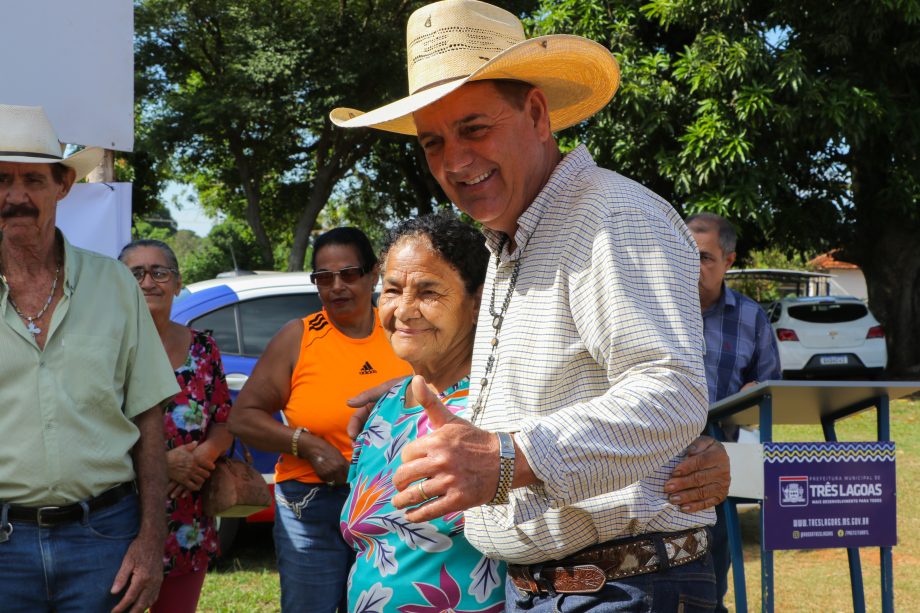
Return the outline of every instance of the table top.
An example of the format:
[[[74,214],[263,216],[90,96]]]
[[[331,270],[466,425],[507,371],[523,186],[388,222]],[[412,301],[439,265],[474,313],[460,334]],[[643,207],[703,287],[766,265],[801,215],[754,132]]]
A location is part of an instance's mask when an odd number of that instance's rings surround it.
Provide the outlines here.
[[[734,394],[710,405],[709,414],[723,424],[756,425],[760,419],[758,402],[768,393],[772,398],[773,424],[821,424],[821,418],[857,404],[885,395],[891,400],[907,396],[920,391],[920,381],[766,381]]]

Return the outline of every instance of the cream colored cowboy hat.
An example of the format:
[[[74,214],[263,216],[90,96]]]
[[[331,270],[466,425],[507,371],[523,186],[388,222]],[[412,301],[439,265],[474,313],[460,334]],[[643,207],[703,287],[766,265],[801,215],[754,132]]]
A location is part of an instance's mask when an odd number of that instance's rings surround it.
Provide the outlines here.
[[[68,157],[63,158],[63,148],[43,108],[35,106],[20,106],[0,104],[0,162],[61,164],[74,169],[76,174],[76,180],[80,180],[101,163],[104,153],[103,149],[95,147],[84,149]]]
[[[407,44],[409,96],[369,112],[337,107],[329,114],[333,124],[347,128],[368,127],[410,135],[417,134],[411,113],[444,97],[470,81],[490,79],[511,79],[529,83],[541,89],[547,97],[552,131],[557,131],[583,121],[605,106],[613,96],[619,84],[619,66],[607,48],[586,38],[570,35],[549,35],[526,40],[520,20],[508,11],[477,0],[443,0],[418,9],[410,16],[407,27]]]

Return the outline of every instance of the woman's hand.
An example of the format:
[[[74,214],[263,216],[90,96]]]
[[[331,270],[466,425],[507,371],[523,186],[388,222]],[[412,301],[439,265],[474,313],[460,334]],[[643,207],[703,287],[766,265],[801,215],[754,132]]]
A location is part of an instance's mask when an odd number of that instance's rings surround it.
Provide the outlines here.
[[[343,484],[347,482],[349,464],[340,451],[322,438],[304,432],[298,441],[299,445],[300,457],[310,462],[318,476],[329,485]]]
[[[195,456],[194,451],[198,445],[196,441],[172,449],[166,454],[167,464],[167,475],[170,481],[168,489],[171,498],[184,494],[184,490],[199,491],[213,468],[213,462],[210,469],[201,466]],[[177,485],[185,490],[177,489]]]

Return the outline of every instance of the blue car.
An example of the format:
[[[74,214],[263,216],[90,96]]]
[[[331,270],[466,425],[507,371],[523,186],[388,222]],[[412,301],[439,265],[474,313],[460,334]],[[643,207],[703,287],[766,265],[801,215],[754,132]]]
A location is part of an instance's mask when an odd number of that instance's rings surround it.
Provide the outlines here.
[[[251,373],[257,360],[272,337],[288,321],[301,318],[322,308],[316,287],[310,281],[308,273],[270,273],[266,274],[250,274],[215,279],[191,284],[185,287],[173,303],[171,318],[175,322],[201,330],[209,330],[221,351],[227,382],[234,400]],[[273,489],[274,467],[278,454],[251,449],[255,465]],[[227,551],[243,519],[220,518],[219,532],[222,549]],[[246,522],[273,521],[274,509],[270,508],[246,518]],[[279,411],[275,418],[283,420]]]

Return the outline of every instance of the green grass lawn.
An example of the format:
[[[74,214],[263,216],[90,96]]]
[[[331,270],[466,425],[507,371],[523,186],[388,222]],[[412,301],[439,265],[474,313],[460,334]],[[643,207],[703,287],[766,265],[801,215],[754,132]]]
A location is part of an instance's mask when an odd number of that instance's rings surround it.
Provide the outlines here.
[[[199,603],[198,611],[228,613],[244,612],[246,613],[280,611],[280,590],[273,548],[271,524],[254,524],[242,527],[235,543],[229,552],[218,561],[217,567],[208,573]]]
[[[920,499],[920,401],[896,401],[891,404],[891,432],[897,446],[898,530],[901,545],[894,549],[895,589],[896,609],[900,611],[920,610],[920,543],[910,536],[920,534],[920,513],[914,509],[914,503]],[[270,528],[266,526],[247,526],[230,552],[207,577],[199,607],[200,611],[227,613],[280,611],[278,579],[274,558]],[[846,552],[842,549],[783,551],[775,552],[775,610],[783,613],[820,611],[826,613],[852,611]],[[759,513],[756,509],[741,513],[741,519],[745,545],[745,563],[749,610],[760,611]],[[862,564],[868,612],[880,610],[880,573],[878,548],[862,550]],[[838,425],[837,434],[840,441],[874,440],[875,412],[870,410],[845,420]],[[777,441],[813,441],[824,440],[819,426],[775,426],[774,437]],[[733,595],[730,587],[727,603],[733,611]]]

